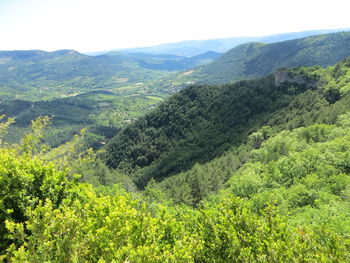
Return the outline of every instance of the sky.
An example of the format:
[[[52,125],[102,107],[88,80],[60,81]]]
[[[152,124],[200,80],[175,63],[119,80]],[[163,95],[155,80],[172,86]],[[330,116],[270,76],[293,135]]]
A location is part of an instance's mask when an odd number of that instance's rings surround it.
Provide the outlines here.
[[[0,0],[0,50],[35,49],[50,51],[61,49],[72,49],[82,52],[88,52],[124,48],[149,46],[186,40],[208,39],[241,36],[258,36],[289,32],[322,29],[350,28],[349,10],[350,0],[199,0]]]

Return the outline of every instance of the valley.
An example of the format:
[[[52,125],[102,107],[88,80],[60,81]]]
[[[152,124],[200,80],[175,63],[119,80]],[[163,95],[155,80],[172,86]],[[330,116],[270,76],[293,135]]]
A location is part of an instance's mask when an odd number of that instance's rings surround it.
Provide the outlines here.
[[[48,52],[38,50],[16,51],[0,51],[0,223],[0,262],[325,262],[348,262],[350,255],[350,147],[349,143],[350,121],[350,32],[307,31],[254,38],[243,38],[184,42],[153,47],[106,51],[85,55],[72,50]]]

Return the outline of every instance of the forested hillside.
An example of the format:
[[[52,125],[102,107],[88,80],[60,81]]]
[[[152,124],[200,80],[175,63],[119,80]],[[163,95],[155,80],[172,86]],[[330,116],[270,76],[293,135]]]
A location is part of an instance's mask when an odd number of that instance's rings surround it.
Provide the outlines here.
[[[51,163],[40,144],[45,119],[33,122],[31,131],[16,145],[1,144],[0,159],[0,202],[0,261],[9,262],[202,262],[348,262],[350,247],[348,236],[350,229],[348,209],[349,203],[349,114],[339,115],[336,125],[316,125],[272,135],[266,127],[253,135],[250,161],[235,170],[229,156],[216,167],[209,163],[203,167],[198,167],[192,172],[203,187],[203,178],[208,178],[209,168],[214,168],[218,174],[231,172],[227,190],[202,203],[195,209],[183,205],[175,206],[162,199],[162,191],[151,185],[140,195],[127,193],[117,185],[109,187],[101,186],[96,188],[79,182],[82,177],[73,173],[76,166],[95,160],[88,156],[81,156],[68,162],[64,156]],[[10,123],[0,124],[0,133],[4,134]],[[188,185],[183,184],[181,188],[185,192]]]
[[[228,51],[218,59],[200,69],[191,77],[200,83],[220,84],[239,80],[264,76],[273,72],[280,68],[288,67],[307,66],[327,66],[332,65],[350,56],[350,32],[342,32],[308,37],[269,44],[254,42],[241,45]]]
[[[155,110],[135,122],[116,135],[110,142],[106,148],[104,156],[106,162],[110,167],[122,169],[135,175],[134,179],[140,186],[144,186],[151,178],[159,180],[190,168],[196,163],[204,163],[222,154],[233,146],[244,142],[251,133],[264,125],[270,125],[275,130],[290,129],[314,123],[333,123],[338,115],[349,109],[348,81],[349,59],[334,66],[326,69],[318,67],[281,70],[264,78],[220,86],[194,86],[186,88],[163,103]]]

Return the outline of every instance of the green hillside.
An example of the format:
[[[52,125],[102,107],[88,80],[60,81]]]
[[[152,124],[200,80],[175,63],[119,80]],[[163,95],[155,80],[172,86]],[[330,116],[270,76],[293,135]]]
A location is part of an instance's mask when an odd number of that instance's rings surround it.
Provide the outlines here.
[[[112,57],[107,56],[91,57],[67,50],[53,52],[35,51],[18,51],[0,52],[0,87],[1,97],[5,99],[9,98],[26,99],[34,100],[65,96],[87,91],[98,88],[102,88],[106,89],[124,86],[128,84],[152,79],[159,76],[160,73],[141,68],[137,64],[125,57]]]
[[[81,54],[75,51],[69,50],[63,50],[52,52],[46,52],[38,50],[30,51],[0,51],[0,99],[14,99],[36,100],[67,96],[76,94],[96,89],[102,89],[116,91],[120,88],[128,88],[137,89],[138,91],[148,89],[147,83],[160,77],[168,74],[172,71],[180,71],[206,64],[212,61],[221,54],[210,52],[192,58],[169,55],[161,55],[135,54],[129,55],[117,52],[94,57]]]
[[[143,187],[152,177],[158,181],[176,173],[189,169],[196,163],[203,163],[221,155],[233,146],[246,141],[248,135],[263,125],[270,125],[275,130],[289,129],[315,123],[333,123],[338,115],[349,109],[348,96],[349,83],[349,58],[346,61],[325,69],[318,67],[281,70],[265,78],[240,82],[219,86],[192,86],[184,89],[158,106],[155,110],[138,120],[133,124],[127,127],[113,138],[107,147],[104,157],[109,166],[122,169],[133,174],[135,182]]]
[[[350,51],[349,32],[343,32],[309,37],[270,44],[254,42],[241,45],[228,51],[211,63],[182,72],[164,76],[152,81],[153,90],[163,93],[175,93],[183,88],[195,83],[200,84],[222,84],[240,80],[249,79],[266,76],[281,68],[287,67],[308,66],[327,66],[332,65],[344,59],[350,55]]]
[[[147,83],[147,86],[152,88],[152,91],[162,94],[173,94],[179,91],[183,88],[195,84],[222,84],[234,81],[265,76],[275,71],[280,68],[308,65],[320,65],[324,66],[331,65],[343,59],[349,55],[348,46],[348,39],[349,33],[332,34],[323,35],[272,44],[254,43],[249,43],[235,48],[219,57],[213,62],[205,66],[189,69],[180,73],[176,72],[166,75]]]
[[[241,45],[228,51],[218,59],[196,72],[195,78],[198,82],[203,83],[219,84],[239,80],[264,76],[273,72],[280,68],[288,67],[307,66],[327,66],[332,65],[344,59],[350,55],[350,32],[343,32],[314,36],[269,44],[257,43],[250,43]]]

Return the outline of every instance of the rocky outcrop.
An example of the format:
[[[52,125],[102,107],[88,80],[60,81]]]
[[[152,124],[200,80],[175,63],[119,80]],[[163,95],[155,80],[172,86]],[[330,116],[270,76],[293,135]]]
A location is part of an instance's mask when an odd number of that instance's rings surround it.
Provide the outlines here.
[[[302,74],[295,74],[295,72],[293,72],[282,70],[278,70],[273,74],[274,76],[274,82],[276,86],[279,86],[285,83],[294,83],[300,85],[306,85],[307,87],[314,88],[317,86],[317,80],[311,80],[306,76]]]

